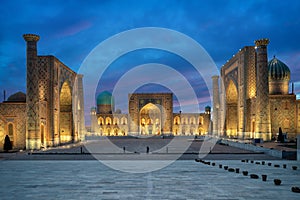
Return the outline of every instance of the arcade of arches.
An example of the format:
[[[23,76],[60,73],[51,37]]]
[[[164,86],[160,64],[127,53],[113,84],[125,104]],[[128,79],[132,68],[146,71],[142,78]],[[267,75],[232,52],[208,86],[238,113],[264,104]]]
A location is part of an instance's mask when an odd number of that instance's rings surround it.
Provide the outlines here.
[[[173,113],[173,99],[171,93],[137,93],[129,95],[129,114],[124,114],[113,111],[114,105],[111,106],[110,112],[107,112],[107,104],[103,112],[95,107],[91,109],[91,134],[102,136],[115,136],[138,135],[160,135],[164,134],[173,135],[206,135],[210,130],[210,107],[206,107],[205,113]],[[102,105],[97,105],[97,108],[105,107]],[[109,93],[105,91],[106,96]],[[99,94],[99,96],[103,96],[103,94]],[[108,102],[114,102],[113,100]]]

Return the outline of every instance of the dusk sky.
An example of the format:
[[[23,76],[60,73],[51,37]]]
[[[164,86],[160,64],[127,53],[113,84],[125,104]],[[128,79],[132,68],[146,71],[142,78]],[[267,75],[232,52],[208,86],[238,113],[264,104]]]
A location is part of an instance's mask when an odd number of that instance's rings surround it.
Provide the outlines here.
[[[38,55],[54,55],[61,61],[75,71],[77,71],[88,54],[100,43],[111,36],[130,29],[145,27],[160,27],[174,30],[182,33],[192,38],[204,47],[219,68],[244,46],[254,45],[254,40],[262,38],[269,38],[268,55],[270,60],[274,55],[289,66],[291,73],[291,81],[295,83],[295,91],[300,94],[300,1],[284,1],[280,0],[264,1],[192,1],[188,0],[172,1],[159,0],[155,1],[103,1],[55,0],[49,1],[1,0],[0,15],[1,30],[0,35],[0,100],[3,100],[2,90],[6,90],[7,96],[19,91],[26,92],[26,77],[25,42],[21,36],[25,33],[34,33],[40,35],[41,39],[38,43]],[[143,51],[136,51],[122,57],[114,62],[110,69],[106,71],[106,80],[99,84],[99,91],[110,90],[121,75],[133,66],[152,62],[165,64],[174,68],[188,78],[197,93],[201,106],[210,105],[207,89],[201,81],[201,77],[193,77],[194,72],[187,62],[175,55],[157,50],[147,49]],[[143,91],[151,91],[151,87],[145,86]],[[159,86],[158,91],[164,91]]]

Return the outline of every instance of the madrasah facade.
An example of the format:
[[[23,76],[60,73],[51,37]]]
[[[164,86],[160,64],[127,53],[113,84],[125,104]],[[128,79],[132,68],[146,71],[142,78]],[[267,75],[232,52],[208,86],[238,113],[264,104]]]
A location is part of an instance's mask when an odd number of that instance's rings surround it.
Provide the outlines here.
[[[128,113],[121,113],[119,109],[115,110],[113,95],[107,91],[103,91],[97,97],[97,103],[96,107],[91,108],[91,134],[99,136],[125,136],[129,135],[134,136],[155,136],[164,135],[185,136],[187,135],[192,136],[205,135],[212,131],[210,129],[211,119],[211,109],[209,106],[205,107],[205,112],[201,113],[173,113],[173,93],[138,93],[128,94]]]
[[[289,139],[294,139],[300,132],[300,100],[296,99],[293,86],[290,89],[290,79],[291,73],[289,67],[277,58],[275,57],[268,61],[267,47],[269,43],[268,39],[255,40],[255,46],[246,46],[233,56],[229,61],[225,63],[221,69],[220,75],[212,76],[213,86],[213,132],[223,137],[244,138],[261,138],[266,141],[275,139],[280,127],[285,134],[286,132]]]
[[[18,92],[10,96],[0,104],[0,150],[2,150],[5,136],[8,135],[12,144],[12,149],[39,149],[79,141],[85,132],[84,115],[83,89],[82,80],[83,76],[73,71],[54,56],[39,56],[37,50],[37,43],[41,37],[34,34],[24,34],[23,37],[26,43],[26,93]]]

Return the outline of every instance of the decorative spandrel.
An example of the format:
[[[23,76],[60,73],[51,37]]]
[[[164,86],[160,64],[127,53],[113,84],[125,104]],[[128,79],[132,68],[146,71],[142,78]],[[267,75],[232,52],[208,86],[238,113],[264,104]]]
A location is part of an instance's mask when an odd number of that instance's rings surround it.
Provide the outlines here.
[[[155,104],[158,105],[162,105],[162,99],[160,98],[142,98],[144,99],[139,99],[139,110],[149,103]]]

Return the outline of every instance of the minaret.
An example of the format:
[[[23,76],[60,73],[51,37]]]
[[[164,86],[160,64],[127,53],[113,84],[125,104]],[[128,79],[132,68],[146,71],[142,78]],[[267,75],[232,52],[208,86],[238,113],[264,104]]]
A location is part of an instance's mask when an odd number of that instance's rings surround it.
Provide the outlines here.
[[[83,75],[81,74],[77,74],[76,80],[77,86],[77,90],[78,97],[77,95],[78,107],[77,105],[78,113],[78,122],[79,120],[78,129],[78,136],[80,140],[84,140],[85,128],[84,110],[84,100],[83,95],[84,97],[83,84]],[[97,119],[96,122],[97,124]]]
[[[256,135],[255,137],[263,138],[265,140],[270,140],[271,138],[271,131],[270,114],[269,95],[268,72],[267,44],[268,45],[270,40],[266,39],[260,39],[255,41],[256,57],[256,72],[257,76],[256,83],[256,121],[255,125],[256,129],[255,128]]]
[[[219,110],[220,106],[219,91],[219,76],[215,75],[216,76],[212,76],[213,86],[213,135],[218,135],[219,131]]]
[[[26,71],[27,69],[26,76],[26,112],[27,116],[26,121],[26,149],[40,149],[41,142],[39,118],[39,98],[38,77],[37,54],[37,42],[40,37],[34,34],[24,34],[23,37],[27,43],[26,58]]]
[[[96,111],[96,107],[92,107],[90,112],[91,122],[91,132],[94,133],[96,132],[97,126],[97,118],[96,114],[97,115]]]

